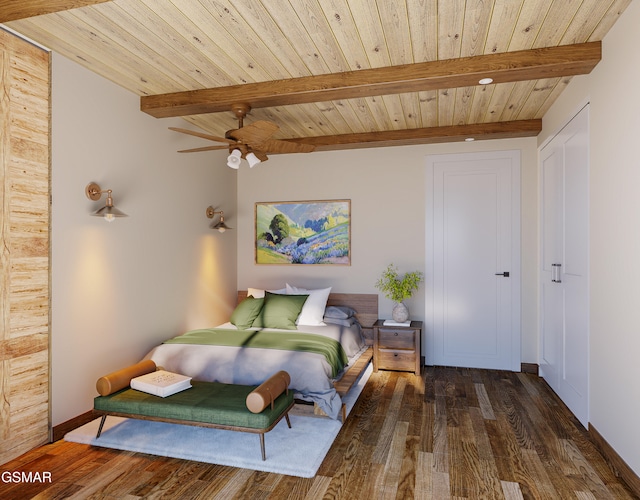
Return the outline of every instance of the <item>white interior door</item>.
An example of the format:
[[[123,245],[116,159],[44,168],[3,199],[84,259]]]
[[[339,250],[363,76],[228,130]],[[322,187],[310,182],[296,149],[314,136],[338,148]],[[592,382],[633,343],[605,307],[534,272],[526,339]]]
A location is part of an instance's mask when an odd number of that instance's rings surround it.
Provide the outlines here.
[[[427,158],[427,218],[426,293],[427,299],[426,358],[427,364],[497,369],[520,370],[520,155],[518,151],[452,155],[434,155]]]
[[[540,374],[584,425],[588,426],[589,360],[589,281],[588,224],[589,220],[588,179],[589,152],[588,135],[588,107],[586,107],[556,136],[541,151],[542,225],[541,316]]]

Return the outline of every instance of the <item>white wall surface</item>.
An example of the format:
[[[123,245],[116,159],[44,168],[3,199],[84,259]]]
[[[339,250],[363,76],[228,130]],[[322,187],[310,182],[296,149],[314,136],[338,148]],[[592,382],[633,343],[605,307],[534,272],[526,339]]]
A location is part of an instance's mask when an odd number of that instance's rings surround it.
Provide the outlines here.
[[[235,232],[219,233],[210,229],[204,210],[211,204],[224,210],[229,225],[235,225],[236,173],[225,166],[224,154],[217,153],[180,155],[177,149],[199,145],[196,140],[167,130],[167,126],[186,126],[183,120],[158,120],[140,112],[138,97],[54,53],[52,75],[52,418],[55,426],[92,408],[96,380],[100,376],[140,360],[152,346],[189,328],[206,327],[226,321],[235,303],[236,265]],[[90,181],[95,181],[104,189],[112,189],[115,205],[130,216],[110,223],[89,215],[105,203],[87,200],[83,190]]]
[[[303,287],[331,287],[337,292],[380,293],[374,286],[381,272],[390,263],[394,263],[401,273],[416,270],[425,271],[425,229],[426,155],[437,154],[516,149],[522,151],[522,362],[537,363],[537,268],[538,250],[537,237],[538,211],[536,138],[522,139],[352,150],[292,155],[272,155],[269,161],[252,169],[241,168],[238,180],[238,288],[243,289],[250,287],[281,288],[287,283]],[[256,202],[321,200],[350,198],[352,214],[352,266],[322,265],[291,266],[255,264],[254,243],[254,207]],[[407,303],[412,319],[425,320],[424,285]],[[381,317],[390,318],[393,303],[380,294],[379,304]]]
[[[640,46],[640,2],[632,2],[604,40],[602,60],[590,75],[575,78],[544,118],[544,128],[539,140],[541,144],[571,118],[585,102],[590,101],[590,255],[591,288],[590,351],[590,422],[635,472],[640,475],[640,434],[637,423],[640,412],[638,385],[640,366],[637,359],[640,351],[640,194],[640,165],[637,136],[640,131],[640,96],[637,91],[640,74],[640,53],[629,48]]]

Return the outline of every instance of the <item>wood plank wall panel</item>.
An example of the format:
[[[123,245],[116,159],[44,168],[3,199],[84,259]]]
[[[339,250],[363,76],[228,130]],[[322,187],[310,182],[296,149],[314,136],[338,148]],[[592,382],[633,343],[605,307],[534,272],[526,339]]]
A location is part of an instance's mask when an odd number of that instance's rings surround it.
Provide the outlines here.
[[[49,241],[50,213],[50,56],[47,52],[0,29],[0,272],[0,464],[48,441],[50,430],[49,392],[50,280]]]

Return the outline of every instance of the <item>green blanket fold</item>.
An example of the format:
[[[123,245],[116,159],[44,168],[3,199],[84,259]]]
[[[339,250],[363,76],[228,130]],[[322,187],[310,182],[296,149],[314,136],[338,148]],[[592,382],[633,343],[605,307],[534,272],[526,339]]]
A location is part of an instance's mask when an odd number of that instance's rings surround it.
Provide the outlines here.
[[[338,341],[320,335],[295,331],[284,332],[268,330],[244,330],[212,329],[197,329],[165,341],[164,344],[187,344],[233,346],[238,347],[261,348],[310,352],[324,355],[332,370],[332,377],[336,377],[341,370],[346,366],[348,359],[342,346]]]

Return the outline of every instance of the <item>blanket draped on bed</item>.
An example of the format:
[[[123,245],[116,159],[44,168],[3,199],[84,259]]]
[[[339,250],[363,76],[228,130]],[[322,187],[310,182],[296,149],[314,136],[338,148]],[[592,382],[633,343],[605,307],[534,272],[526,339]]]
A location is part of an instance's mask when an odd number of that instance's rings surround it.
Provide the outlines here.
[[[335,340],[319,335],[300,332],[287,332],[264,330],[242,330],[212,329],[201,329],[193,330],[163,342],[167,344],[191,344],[262,348],[309,352],[324,355],[331,368],[333,377],[337,376],[347,363],[348,359],[343,347]]]

